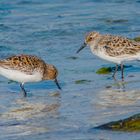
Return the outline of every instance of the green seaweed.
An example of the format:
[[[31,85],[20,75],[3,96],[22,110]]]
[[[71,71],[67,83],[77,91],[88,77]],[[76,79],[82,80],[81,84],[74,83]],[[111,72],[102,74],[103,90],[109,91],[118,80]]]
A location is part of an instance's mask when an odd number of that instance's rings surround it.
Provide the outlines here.
[[[139,37],[135,37],[133,40],[137,41],[135,42],[140,42],[140,36]]]
[[[112,72],[112,68],[110,67],[103,67],[99,69],[95,72],[98,74],[110,74],[108,73]]]
[[[14,83],[18,83],[16,81],[10,80],[9,79],[8,84]]]
[[[71,57],[67,57],[67,59],[71,59],[74,60],[78,59],[78,57],[72,56]]]
[[[108,74],[114,71],[116,67],[116,66],[112,67],[103,67],[97,70],[96,73],[99,74]],[[124,68],[129,68],[133,66],[131,65],[126,65],[128,66],[124,65]],[[118,71],[122,70],[121,69],[120,65],[119,67],[118,65]]]
[[[140,114],[138,114],[131,116],[131,117],[121,120],[108,123],[97,127],[95,128],[104,129],[116,131],[121,131],[136,132],[140,132]]]
[[[91,82],[90,80],[77,80],[76,79],[75,84],[85,84]]]

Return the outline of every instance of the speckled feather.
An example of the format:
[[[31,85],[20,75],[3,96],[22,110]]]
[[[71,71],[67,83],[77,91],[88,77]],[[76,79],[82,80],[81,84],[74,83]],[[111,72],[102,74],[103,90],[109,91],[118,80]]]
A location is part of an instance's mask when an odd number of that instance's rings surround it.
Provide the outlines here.
[[[100,46],[98,47],[103,47],[107,54],[113,57],[119,56],[122,55],[137,55],[135,54],[140,53],[140,44],[136,42],[123,37],[110,35],[104,35],[100,41],[98,45]]]
[[[28,74],[32,74],[35,71],[43,72],[44,68],[45,68],[46,64],[44,61],[39,58],[35,56],[29,55],[16,55],[18,56],[13,56],[3,60],[0,60],[0,66],[6,69],[8,69],[17,70]]]
[[[120,36],[108,35],[109,34],[104,35],[100,34],[97,32],[91,32],[88,34],[87,35],[85,39],[85,43],[89,45],[89,46],[95,50],[99,51],[103,51],[106,55],[113,57],[127,56],[125,55],[129,56],[133,56],[138,54],[139,52],[140,54],[140,43],[128,39]]]
[[[3,60],[0,60],[0,75],[1,75],[9,79],[20,83],[20,86],[24,94],[25,97],[27,94],[24,88],[24,83],[35,82],[39,82],[45,80],[54,80],[54,81],[59,89],[61,89],[61,88],[58,83],[57,78],[58,72],[55,66],[46,63],[41,59],[36,56],[28,55],[23,55],[23,54],[21,55],[13,56]]]

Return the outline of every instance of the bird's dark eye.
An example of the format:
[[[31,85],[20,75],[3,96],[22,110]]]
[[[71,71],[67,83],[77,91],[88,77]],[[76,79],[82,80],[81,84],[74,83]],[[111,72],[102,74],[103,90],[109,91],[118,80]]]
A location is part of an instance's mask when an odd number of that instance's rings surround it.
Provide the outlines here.
[[[92,37],[89,37],[90,42],[92,39]]]

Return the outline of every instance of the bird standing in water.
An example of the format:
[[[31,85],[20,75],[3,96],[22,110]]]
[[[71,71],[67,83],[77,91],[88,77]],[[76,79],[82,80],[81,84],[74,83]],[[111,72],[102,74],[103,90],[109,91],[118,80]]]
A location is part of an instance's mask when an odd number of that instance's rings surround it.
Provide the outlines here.
[[[90,33],[86,35],[84,43],[77,52],[78,53],[84,48],[87,46],[89,46],[93,54],[94,54],[101,58],[112,62],[116,64],[116,68],[113,74],[114,79],[115,77],[115,75],[118,69],[118,65],[122,66],[121,67],[121,73],[122,81],[124,78],[124,70],[123,63],[127,61],[138,60],[140,60],[140,43],[136,42],[120,36],[108,35],[109,34],[103,35],[97,32],[90,32]]]
[[[46,63],[41,59],[36,56],[28,55],[23,55],[23,54],[21,55],[13,56],[3,60],[0,60],[0,75],[1,75],[9,79],[20,83],[20,86],[24,94],[24,96],[27,96],[27,94],[24,88],[24,83],[33,82],[37,82],[45,80],[54,80],[54,81],[59,89],[61,89],[61,88],[58,83],[57,78],[58,72],[55,66]]]

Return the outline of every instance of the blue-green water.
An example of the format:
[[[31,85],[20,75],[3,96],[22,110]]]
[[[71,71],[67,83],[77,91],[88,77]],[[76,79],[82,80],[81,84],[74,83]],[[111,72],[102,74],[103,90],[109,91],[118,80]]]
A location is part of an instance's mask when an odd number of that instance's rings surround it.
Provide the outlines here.
[[[140,62],[132,62],[128,64],[133,66],[125,69],[125,85],[120,80],[120,73],[118,73],[118,81],[114,81],[111,77],[111,74],[105,75],[97,75],[96,70],[104,66],[114,66],[113,64],[99,59],[91,53],[89,49],[85,49],[78,55],[75,53],[83,42],[85,33],[94,30],[104,33],[118,34],[129,38],[133,38],[140,35],[140,0],[73,0],[69,1],[65,0],[12,0],[0,0],[0,59],[4,58],[14,54],[31,54],[39,56],[47,62],[55,65],[59,71],[59,76],[58,78],[63,89],[62,91],[57,90],[55,84],[51,81],[29,84],[25,85],[28,92],[28,97],[25,99],[23,98],[18,84],[9,82],[6,78],[0,77],[0,139],[5,140],[17,140],[21,139],[30,140],[39,140],[37,139],[46,140],[122,140],[126,139],[131,140],[140,140],[140,133],[115,132],[92,129],[96,126],[108,122],[113,121],[127,117],[139,112],[140,104],[140,73]],[[78,84],[77,80],[87,80],[87,82]]]

